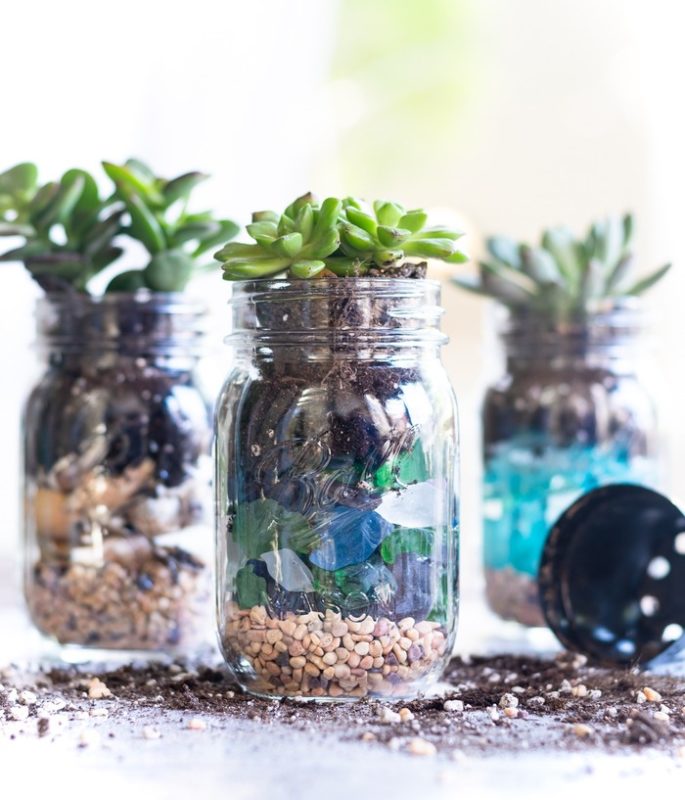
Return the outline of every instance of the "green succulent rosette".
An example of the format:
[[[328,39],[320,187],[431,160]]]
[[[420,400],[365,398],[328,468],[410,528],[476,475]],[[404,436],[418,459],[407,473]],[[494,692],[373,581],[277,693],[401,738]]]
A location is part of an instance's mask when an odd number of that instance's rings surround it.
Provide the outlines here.
[[[495,236],[486,240],[487,257],[479,263],[479,276],[475,279],[455,275],[453,282],[461,288],[494,299],[515,312],[531,312],[554,319],[576,318],[601,305],[641,295],[661,280],[672,267],[667,263],[643,278],[634,277],[635,258],[632,247],[635,224],[631,213],[593,222],[584,236],[578,237],[567,227],[557,227],[544,230],[537,246],[521,243],[504,236]]]
[[[398,202],[376,201],[370,206],[356,198],[327,198],[321,203],[310,193],[298,198],[280,214],[273,211],[255,212],[247,229],[254,243],[229,243],[214,255],[221,263],[225,280],[239,280],[274,277],[283,274],[295,279],[310,279],[318,276],[343,277],[370,275],[377,271],[391,273],[409,259],[439,259],[448,263],[462,263],[468,259],[457,243],[463,233],[448,227],[427,227],[427,214],[419,209],[406,211]]]

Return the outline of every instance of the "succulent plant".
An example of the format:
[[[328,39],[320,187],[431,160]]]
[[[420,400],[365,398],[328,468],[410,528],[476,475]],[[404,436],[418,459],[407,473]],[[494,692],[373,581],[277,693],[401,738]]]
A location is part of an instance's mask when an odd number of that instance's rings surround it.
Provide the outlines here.
[[[211,211],[191,213],[186,209],[193,188],[209,177],[201,172],[189,172],[169,180],[157,177],[147,165],[137,159],[129,159],[123,166],[103,161],[103,169],[116,186],[113,199],[123,205],[125,216],[124,232],[141,243],[151,256],[148,264],[142,269],[128,270],[115,276],[105,291],[134,291],[142,287],[161,292],[182,291],[196,270],[198,259],[220,243],[233,238],[239,231],[239,226],[230,219],[216,219]]]
[[[186,210],[189,196],[195,186],[208,176],[197,172],[187,173],[170,180],[159,178],[142,162],[131,158],[124,166],[103,162],[104,172],[116,185],[113,193],[102,197],[94,176],[81,169],[69,169],[59,181],[39,185],[37,167],[30,163],[21,163],[0,174],[0,236],[20,238],[22,243],[0,255],[0,261],[22,261],[34,279],[47,291],[74,290],[87,293],[89,281],[123,255],[123,236],[139,240],[151,255],[149,262],[143,269],[124,271],[113,278],[105,291],[134,291],[140,288],[166,292],[183,290],[197,267],[198,260],[214,247],[236,235],[240,228],[231,220],[215,218],[211,212],[191,213]]]
[[[422,210],[407,211],[396,202],[376,201],[371,208],[356,198],[341,199],[330,197],[319,203],[313,195],[305,194],[289,205],[282,214],[271,211],[255,212],[246,230],[255,243],[229,243],[216,253],[216,258],[223,263],[224,279],[231,280],[270,277],[284,273],[293,278],[306,279],[318,276],[359,276],[382,273],[389,274],[403,265],[407,258],[436,258],[451,263],[462,263],[468,259],[455,243],[463,234],[448,227],[425,227],[428,215]]]
[[[452,281],[463,289],[493,298],[514,311],[530,311],[554,318],[575,317],[585,313],[601,302],[641,295],[664,277],[672,265],[666,264],[642,279],[632,277],[634,257],[631,247],[635,223],[631,214],[621,216],[612,216],[591,224],[584,238],[578,238],[566,227],[551,228],[543,232],[539,246],[524,244],[503,236],[490,237],[486,242],[488,258],[480,263],[479,277],[474,280],[458,276],[453,277]]]
[[[19,237],[23,240],[22,244],[0,255],[0,261],[22,261],[34,279],[46,290],[55,290],[70,286],[79,291],[85,291],[88,281],[120,256],[123,250],[114,244],[114,239],[121,230],[122,211],[101,197],[94,177],[82,169],[69,169],[59,181],[38,185],[38,170],[33,163],[21,163],[0,174],[0,236]]]

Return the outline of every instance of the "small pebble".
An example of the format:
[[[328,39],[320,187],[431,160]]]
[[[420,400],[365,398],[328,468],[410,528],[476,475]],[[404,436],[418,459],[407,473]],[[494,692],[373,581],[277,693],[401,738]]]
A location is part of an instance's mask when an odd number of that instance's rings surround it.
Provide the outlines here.
[[[406,749],[410,754],[420,756],[432,756],[436,755],[437,749],[431,742],[419,737],[415,737],[410,739]]]
[[[505,693],[500,699],[499,706],[504,709],[511,708],[515,708],[520,704],[517,696],[511,693]]]
[[[582,723],[578,723],[573,726],[572,730],[575,735],[580,738],[585,738],[591,736],[593,733],[593,729],[588,725]]]
[[[374,741],[378,738],[377,737],[373,732],[368,731],[363,733],[361,737],[362,741]]]
[[[104,682],[101,681],[98,677],[94,677],[87,683],[88,693],[88,697],[91,699],[99,699],[108,698],[112,696],[111,692]]]
[[[583,684],[579,684],[571,689],[572,696],[581,698],[586,697],[589,693],[587,687]]]
[[[598,689],[594,689],[589,691],[589,696],[591,700],[597,700],[601,698],[602,696],[602,691]]]
[[[29,714],[29,708],[26,706],[14,705],[9,707],[9,713],[12,719],[16,721],[24,721],[28,718]]]
[[[653,718],[662,722],[669,722],[670,720],[669,715],[661,710],[653,712]]]
[[[504,714],[507,718],[512,719],[517,717],[519,713],[519,709],[515,707],[505,707],[503,711]]]
[[[402,720],[400,713],[398,713],[386,706],[382,706],[378,712],[378,717],[380,722],[386,724],[391,724],[400,723]]]
[[[199,718],[193,718],[188,721],[187,727],[189,730],[202,731],[207,728],[207,723],[203,720]]]
[[[644,692],[639,690],[636,694],[636,702],[639,704],[646,702],[647,698]]]
[[[39,737],[43,737],[47,735],[49,731],[50,722],[47,717],[40,717],[37,721],[37,732]]]
[[[27,690],[21,691],[18,697],[19,703],[23,704],[28,706],[36,704],[37,700],[37,696],[34,692]]]
[[[90,717],[108,717],[108,712],[106,708],[98,707],[90,710]]]
[[[444,702],[443,707],[444,710],[450,712],[464,712],[464,701],[457,699],[452,699]]]
[[[645,687],[641,690],[644,696],[648,702],[661,702],[662,698],[661,694],[657,691],[649,687]]]
[[[536,696],[531,698],[526,702],[530,706],[537,707],[541,707],[546,703],[545,698],[540,696]]]
[[[414,719],[415,715],[411,711],[409,708],[403,707],[398,711],[400,719],[403,723],[408,722]]]
[[[150,726],[145,726],[143,729],[143,737],[147,740],[155,740],[161,738],[161,732],[156,727]]]

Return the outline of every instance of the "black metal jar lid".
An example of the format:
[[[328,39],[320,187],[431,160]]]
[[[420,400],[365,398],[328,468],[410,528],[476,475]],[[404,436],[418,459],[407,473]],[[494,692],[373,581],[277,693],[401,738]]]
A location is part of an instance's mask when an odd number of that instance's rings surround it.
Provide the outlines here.
[[[539,573],[540,600],[547,623],[565,647],[584,653],[599,662],[628,664],[645,663],[668,651],[669,656],[685,645],[685,516],[673,503],[661,494],[641,486],[618,484],[596,489],[581,497],[563,513],[550,532],[544,547]]]

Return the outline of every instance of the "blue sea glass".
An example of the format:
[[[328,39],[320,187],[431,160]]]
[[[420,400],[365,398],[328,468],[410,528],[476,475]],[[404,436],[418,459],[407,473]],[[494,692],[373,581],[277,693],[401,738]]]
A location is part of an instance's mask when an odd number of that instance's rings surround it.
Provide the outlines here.
[[[585,492],[610,483],[623,483],[653,485],[656,479],[653,462],[644,457],[630,458],[625,449],[575,445],[570,447],[541,446],[540,441],[533,447],[528,439],[521,438],[502,443],[491,449],[492,455],[486,462],[484,476],[483,508],[484,526],[484,556],[486,567],[495,570],[509,568],[530,576],[537,575],[543,545],[549,531],[563,511]]]

